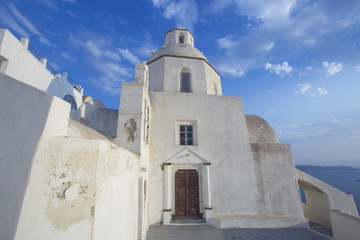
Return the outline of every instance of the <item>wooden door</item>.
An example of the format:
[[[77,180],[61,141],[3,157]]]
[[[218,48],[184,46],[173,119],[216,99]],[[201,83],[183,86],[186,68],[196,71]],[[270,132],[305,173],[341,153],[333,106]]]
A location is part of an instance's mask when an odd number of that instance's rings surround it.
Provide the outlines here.
[[[175,217],[180,218],[199,218],[199,187],[198,172],[195,170],[178,170],[175,174]]]

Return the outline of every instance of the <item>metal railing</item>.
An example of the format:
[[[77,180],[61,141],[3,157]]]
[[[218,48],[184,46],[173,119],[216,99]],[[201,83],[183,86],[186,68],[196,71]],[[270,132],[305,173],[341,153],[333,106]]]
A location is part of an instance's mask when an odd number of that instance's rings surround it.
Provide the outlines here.
[[[46,65],[46,69],[48,69],[53,75],[58,74],[58,73],[47,61]],[[82,89],[68,74],[67,76],[67,80],[69,80],[70,79],[75,88],[79,91],[81,89]],[[33,56],[34,54],[34,53],[38,56],[40,60],[43,58],[29,43],[28,45],[32,51]]]

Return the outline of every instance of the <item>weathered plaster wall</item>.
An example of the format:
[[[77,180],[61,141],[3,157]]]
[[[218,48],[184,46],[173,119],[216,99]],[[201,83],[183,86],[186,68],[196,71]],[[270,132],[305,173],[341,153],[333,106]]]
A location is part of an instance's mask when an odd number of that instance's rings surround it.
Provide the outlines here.
[[[139,169],[139,158],[135,155],[114,145],[108,141],[93,139],[85,139],[69,137],[54,137],[42,151],[38,153],[33,168],[17,232],[16,239],[137,239],[137,201]]]
[[[176,132],[178,131],[176,121],[196,121],[197,127],[197,145],[188,147],[211,163],[210,169],[211,175],[211,194],[213,206],[213,216],[218,217],[227,216],[256,215],[260,213],[257,201],[257,186],[251,150],[248,138],[241,100],[240,98],[219,96],[204,94],[194,94],[167,92],[149,92],[152,104],[151,123],[150,136],[151,134],[150,151],[149,182],[149,223],[161,222],[162,212],[163,184],[161,164],[186,147],[177,144]]]
[[[295,217],[304,218],[301,201],[299,195],[299,190],[293,156],[291,150],[290,145],[286,144],[268,143],[251,143],[254,159],[258,194],[259,207],[264,217]]]
[[[0,204],[0,236],[4,239],[13,239],[14,237],[26,189],[28,185],[28,180],[36,151],[44,145],[52,136],[65,134],[66,130],[69,112],[69,104],[59,99],[37,89],[2,74],[0,74],[0,120],[1,124],[0,133],[0,189],[1,193]]]
[[[116,136],[117,128],[118,114],[118,110],[116,109],[112,109],[102,108],[94,111],[86,120],[86,125],[91,128],[110,138],[115,138]]]
[[[249,141],[252,143],[279,143],[278,137],[273,129],[265,120],[258,116],[254,115],[246,115],[245,118],[249,136]]]
[[[93,239],[110,239],[114,240],[121,239],[138,239],[138,225],[138,201],[139,187],[139,179],[141,178],[140,167],[140,157],[124,149],[118,148],[111,144],[103,144],[102,148],[107,148],[101,150],[98,161],[97,176],[97,196],[95,208],[95,218],[94,235]]]

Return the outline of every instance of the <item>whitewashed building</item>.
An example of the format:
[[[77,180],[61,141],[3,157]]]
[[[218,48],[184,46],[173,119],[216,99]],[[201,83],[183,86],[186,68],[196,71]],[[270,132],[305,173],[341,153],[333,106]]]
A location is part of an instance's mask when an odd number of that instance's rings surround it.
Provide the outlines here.
[[[106,117],[94,119],[87,111],[97,107],[81,108],[82,122],[92,122],[98,132],[77,122],[69,119],[70,106],[57,98],[4,74],[0,74],[0,111],[7,114],[0,116],[2,127],[0,133],[0,191],[5,194],[0,200],[0,235],[12,239],[145,239],[148,226],[153,224],[200,223],[222,228],[238,227],[247,228],[308,227],[308,220],[333,227],[335,239],[348,239],[359,234],[359,217],[352,195],[344,193],[296,169],[290,146],[286,144],[280,144],[274,131],[266,121],[257,116],[244,114],[241,98],[222,95],[220,76],[200,51],[194,47],[194,37],[188,30],[178,27],[166,33],[164,46],[154,53],[147,62],[136,65],[134,82],[122,84],[119,111],[100,111],[111,118],[117,112],[117,126],[113,127]],[[13,94],[21,94],[27,101],[11,101]],[[301,202],[299,186],[306,192],[306,203]],[[114,138],[104,137],[103,133]]]
[[[42,57],[36,58],[29,50],[29,39],[23,36],[19,42],[7,29],[0,29],[0,72],[41,90],[45,91],[70,103],[72,109],[75,110],[79,108],[82,102],[83,89],[78,85],[69,83],[67,74],[65,71],[62,75],[54,72],[50,72],[47,67],[47,59]]]

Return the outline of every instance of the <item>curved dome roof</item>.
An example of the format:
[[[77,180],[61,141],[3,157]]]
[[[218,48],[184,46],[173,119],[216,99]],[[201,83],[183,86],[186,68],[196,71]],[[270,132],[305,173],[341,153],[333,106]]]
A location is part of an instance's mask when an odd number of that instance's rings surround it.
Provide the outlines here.
[[[260,117],[255,115],[245,115],[246,123],[248,131],[250,143],[279,143],[278,137],[273,129],[270,125],[270,124]]]
[[[202,59],[207,61],[203,53],[194,47],[194,39],[190,31],[186,29],[181,27],[177,27],[169,31],[165,34],[164,45],[159,49],[149,58],[148,63],[150,63],[164,56],[172,56],[190,58]],[[182,37],[181,42],[180,39],[181,35]]]
[[[207,61],[205,57],[202,52],[201,52],[197,49],[189,45],[185,45],[171,44],[172,45],[164,46],[162,47],[158,50],[149,58],[148,63],[150,63],[155,60],[163,56],[175,56],[186,57],[203,59]]]

